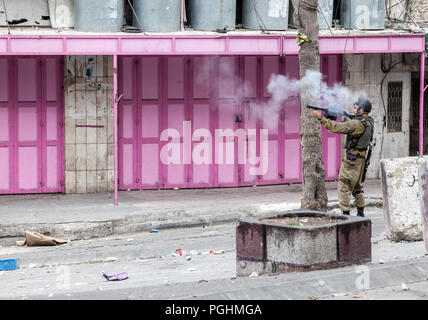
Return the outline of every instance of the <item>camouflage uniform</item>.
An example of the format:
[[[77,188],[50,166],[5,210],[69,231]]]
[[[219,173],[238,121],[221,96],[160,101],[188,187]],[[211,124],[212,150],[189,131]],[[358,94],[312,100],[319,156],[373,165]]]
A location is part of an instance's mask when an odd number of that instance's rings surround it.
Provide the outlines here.
[[[347,141],[345,146],[346,152],[345,157],[343,158],[339,174],[338,191],[338,199],[340,207],[343,212],[348,212],[351,210],[350,205],[350,194],[351,192],[355,199],[354,204],[356,208],[364,208],[365,204],[362,181],[361,182],[365,166],[365,161],[367,150],[359,150],[355,148],[356,143],[363,136],[369,135],[371,137],[373,130],[373,118],[369,116],[366,117],[355,119],[339,123],[323,117],[321,117],[320,121],[328,131],[335,133],[346,134],[347,136]],[[350,158],[356,158],[353,160],[347,159],[350,153]],[[369,129],[366,133],[366,130],[367,125]],[[354,140],[354,144],[350,142]]]

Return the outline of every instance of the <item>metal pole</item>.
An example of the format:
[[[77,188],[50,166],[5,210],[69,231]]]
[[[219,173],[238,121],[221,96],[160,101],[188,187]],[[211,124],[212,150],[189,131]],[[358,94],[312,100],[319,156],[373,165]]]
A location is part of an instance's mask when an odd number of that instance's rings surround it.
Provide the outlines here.
[[[117,207],[118,203],[118,95],[117,64],[117,55],[113,55],[113,87],[114,115],[113,114],[114,120],[114,202]]]
[[[425,60],[425,52],[422,52],[421,57],[420,78],[420,98],[419,119],[419,156],[423,156],[423,139],[424,135],[423,130],[424,106],[424,92],[425,88],[424,84]]]

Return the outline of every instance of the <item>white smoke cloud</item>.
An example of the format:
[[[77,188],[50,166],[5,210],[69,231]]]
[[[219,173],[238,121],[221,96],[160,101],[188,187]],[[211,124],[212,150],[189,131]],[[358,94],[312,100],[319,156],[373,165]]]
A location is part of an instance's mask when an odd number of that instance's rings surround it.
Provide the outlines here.
[[[316,104],[327,108],[333,106],[341,110],[351,112],[353,103],[360,97],[367,98],[367,94],[363,91],[353,91],[339,83],[335,83],[333,86],[329,86],[323,79],[323,74],[317,71],[308,70],[304,78],[300,80],[282,75],[276,74],[271,75],[267,89],[271,96],[268,102],[261,104],[253,104],[251,108],[256,109],[264,110],[265,121],[273,124],[278,120],[280,110],[283,106],[287,107],[286,99],[298,97],[300,90],[305,89],[308,91],[309,99],[312,100],[311,104]],[[266,121],[266,110],[269,114],[269,120]],[[263,114],[261,111],[255,114]]]
[[[271,74],[267,88],[267,89],[271,97],[267,102],[262,105],[251,104],[253,109],[261,109],[261,112],[256,112],[256,114],[262,115],[264,123],[264,127],[267,128],[272,129],[276,126],[281,109],[285,100],[291,97],[297,97],[299,93],[300,87],[299,80],[291,78],[290,77],[277,74]]]
[[[306,90],[310,100],[310,104],[317,105],[327,108],[333,106],[338,109],[352,113],[352,105],[360,97],[367,98],[368,95],[363,91],[354,92],[340,83],[336,83],[330,86],[326,83],[322,73],[309,69],[301,80],[280,74],[271,74],[266,89],[270,97],[267,101],[261,102],[255,102],[256,90],[254,84],[246,80],[236,76],[236,61],[234,57],[221,57],[218,64],[218,75],[223,90],[227,90],[227,95],[220,98],[233,98],[235,103],[225,103],[221,104],[221,108],[233,108],[235,112],[235,104],[239,104],[244,103],[244,109],[246,109],[246,115],[251,118],[263,121],[265,127],[272,129],[276,127],[280,113],[283,107],[287,108],[287,99],[299,97],[300,90]],[[215,74],[215,68],[216,64],[212,57],[203,57],[201,63],[194,70],[194,81],[197,85],[193,88],[203,88]]]

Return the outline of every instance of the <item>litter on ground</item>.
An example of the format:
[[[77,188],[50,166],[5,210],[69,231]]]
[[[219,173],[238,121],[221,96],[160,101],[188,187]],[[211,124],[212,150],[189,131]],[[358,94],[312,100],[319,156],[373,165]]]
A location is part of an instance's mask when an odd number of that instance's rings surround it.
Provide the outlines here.
[[[26,231],[25,234],[25,238],[26,238],[25,242],[27,246],[54,246],[59,244],[63,244],[69,242],[66,240],[60,239],[48,236],[35,232]]]
[[[121,273],[111,276],[109,276],[104,273],[103,272],[103,277],[109,281],[119,281],[123,280],[128,279],[128,275],[127,272],[123,272],[125,273]]]
[[[0,260],[0,271],[7,271],[16,270],[18,267],[18,259],[8,259],[6,260]]]
[[[104,262],[114,262],[118,260],[116,257],[109,257],[105,259]]]

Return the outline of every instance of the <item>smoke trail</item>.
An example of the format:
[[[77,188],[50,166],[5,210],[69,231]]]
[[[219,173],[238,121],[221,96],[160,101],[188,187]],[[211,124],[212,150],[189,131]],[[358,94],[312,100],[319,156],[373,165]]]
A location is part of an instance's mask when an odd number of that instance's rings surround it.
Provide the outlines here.
[[[297,97],[299,93],[300,87],[299,80],[291,78],[290,77],[277,74],[271,74],[267,88],[267,89],[271,97],[267,102],[260,106],[255,104],[251,105],[254,110],[260,108],[263,112],[255,112],[256,114],[261,115],[264,123],[264,127],[271,129],[275,128],[278,122],[278,118],[284,102],[291,97]]]
[[[219,85],[219,98],[224,101],[219,108],[231,108],[235,109],[235,104],[239,104],[244,103],[245,114],[248,119],[263,121],[264,128],[274,129],[277,125],[281,110],[284,108],[287,114],[287,104],[292,100],[294,106],[296,102],[295,99],[300,97],[300,90],[305,90],[309,96],[310,103],[326,107],[334,106],[338,109],[352,113],[352,104],[360,97],[367,98],[367,94],[363,91],[353,91],[344,86],[340,83],[336,83],[330,86],[328,85],[320,72],[311,70],[307,71],[305,76],[301,80],[278,74],[271,74],[266,89],[270,96],[269,100],[264,102],[256,101],[256,88],[254,84],[236,74],[236,66],[237,60],[233,57],[220,57],[218,65],[218,77],[217,81]],[[211,57],[202,57],[196,64],[194,70],[194,82],[196,97],[199,97],[198,90],[209,87],[215,73],[215,68],[216,64]]]
[[[278,120],[280,111],[284,105],[287,110],[287,99],[299,97],[300,88],[308,90],[309,99],[313,101],[312,104],[318,104],[323,107],[327,107],[336,106],[338,109],[352,112],[352,104],[360,97],[367,98],[367,94],[363,91],[353,91],[339,83],[335,83],[333,86],[329,86],[323,79],[323,75],[319,71],[308,70],[304,78],[300,80],[277,74],[272,74],[267,85],[267,91],[271,94],[271,98],[266,103],[252,104],[251,107],[255,114],[259,115],[258,120],[264,120],[265,124],[271,128],[275,126]]]

